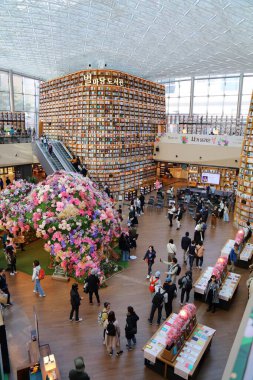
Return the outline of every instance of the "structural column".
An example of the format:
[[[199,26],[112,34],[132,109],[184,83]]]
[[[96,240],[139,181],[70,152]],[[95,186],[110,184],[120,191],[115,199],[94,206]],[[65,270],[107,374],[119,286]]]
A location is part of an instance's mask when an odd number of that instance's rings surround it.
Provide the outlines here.
[[[9,81],[10,97],[10,110],[11,112],[15,112],[14,99],[14,92],[13,77],[13,73],[10,69],[9,74]]]

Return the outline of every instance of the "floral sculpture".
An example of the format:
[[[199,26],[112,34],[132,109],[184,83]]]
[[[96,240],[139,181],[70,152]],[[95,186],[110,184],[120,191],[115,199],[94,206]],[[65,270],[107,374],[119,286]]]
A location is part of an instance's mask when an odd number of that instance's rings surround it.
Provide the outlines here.
[[[45,250],[49,252],[56,263],[60,264],[68,273],[80,277],[87,275],[91,268],[99,270],[101,260],[105,259],[104,251],[120,233],[120,226],[118,222],[117,212],[113,208],[112,202],[104,192],[100,192],[94,183],[88,178],[78,174],[61,171],[55,173],[42,182],[35,186],[30,186],[30,192],[16,206],[13,211],[11,201],[8,210],[4,209],[5,196],[1,193],[0,204],[0,218],[3,209],[6,215],[3,222],[8,229],[15,233],[19,227],[23,231],[31,227],[36,230],[36,235],[46,240]],[[19,183],[14,183],[13,187],[20,187]],[[28,186],[23,183],[22,186]]]
[[[181,308],[181,309],[178,314],[173,323],[173,325],[168,332],[167,337],[166,343],[168,347],[170,347],[179,339],[182,334],[182,331],[184,327],[189,321],[192,318],[196,315],[196,306],[193,304],[188,304]]]
[[[228,261],[228,257],[226,256],[222,256],[220,257],[219,257],[213,269],[212,274],[216,276],[216,280],[219,280],[221,278],[224,271],[227,265]]]

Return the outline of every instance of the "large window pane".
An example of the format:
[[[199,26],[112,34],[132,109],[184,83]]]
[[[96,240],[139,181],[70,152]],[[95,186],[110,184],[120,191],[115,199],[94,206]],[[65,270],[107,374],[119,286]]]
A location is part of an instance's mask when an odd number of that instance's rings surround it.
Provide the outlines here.
[[[23,93],[26,94],[35,95],[35,86],[34,79],[29,78],[25,77],[23,77]]]
[[[193,109],[193,113],[196,114],[202,114],[202,115],[207,113],[208,97],[195,97],[194,100]]]
[[[190,97],[182,97],[184,98],[179,98],[179,113],[182,114],[189,114],[190,102]]]
[[[238,97],[236,96],[225,96],[224,100],[223,113],[224,116],[236,116],[237,110]]]
[[[211,96],[213,97],[209,97],[208,110],[208,112],[207,110],[208,115],[222,115],[223,107],[223,103],[224,97],[222,96]]]
[[[169,101],[169,114],[178,113],[179,113],[179,99],[177,98],[170,98]]]
[[[242,94],[252,94],[253,88],[253,77],[246,77],[246,75],[243,79],[243,87]]]
[[[40,81],[39,80],[35,80],[35,91],[36,95],[39,95],[39,91]]]
[[[231,78],[226,78],[225,81],[225,94],[228,95],[238,95],[239,87],[239,77],[235,77]]]
[[[194,96],[204,96],[208,95],[208,91],[209,87],[208,79],[204,79],[206,80],[195,80],[194,89]]]
[[[31,111],[29,112],[34,112],[35,110],[35,96],[29,95],[24,95],[24,110],[28,112]]]
[[[209,95],[223,95],[224,93],[225,82],[224,78],[221,78],[217,79],[210,79],[209,88]]]
[[[9,111],[10,109],[10,102],[9,93],[4,92],[0,92],[0,111]]]
[[[180,97],[183,97],[190,96],[191,85],[191,81],[181,81],[180,84]]]
[[[22,94],[23,92],[23,87],[22,78],[23,80],[22,76],[17,75],[13,75],[13,79],[14,93]]]
[[[35,122],[36,118],[35,117],[35,113],[30,112],[26,112],[25,114],[26,120],[26,129],[31,128],[32,130],[35,126]]]
[[[242,96],[241,109],[241,115],[248,115],[249,109],[251,98],[251,94],[247,94],[249,95],[244,95]]]
[[[8,73],[4,72],[0,72],[0,91],[3,91],[8,92],[9,90],[9,78]]]
[[[179,95],[179,82],[171,82],[169,85],[169,89],[168,94],[170,97],[178,97]]]
[[[14,101],[15,111],[24,111],[24,99],[23,94],[14,94]]]

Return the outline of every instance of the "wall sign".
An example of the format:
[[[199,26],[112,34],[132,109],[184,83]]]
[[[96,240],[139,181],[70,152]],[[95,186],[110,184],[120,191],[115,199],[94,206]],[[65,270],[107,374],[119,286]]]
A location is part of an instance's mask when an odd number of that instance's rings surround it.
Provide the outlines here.
[[[119,78],[105,77],[106,76],[97,77],[97,75],[94,75],[94,76],[90,73],[83,75],[83,77],[85,86],[96,85],[109,85],[124,86],[124,80]]]
[[[205,145],[216,146],[227,147],[225,146],[232,147],[241,147],[243,139],[243,136],[211,135],[186,134],[168,133],[160,134],[156,137],[156,143],[164,143],[185,144],[191,145],[189,144]]]

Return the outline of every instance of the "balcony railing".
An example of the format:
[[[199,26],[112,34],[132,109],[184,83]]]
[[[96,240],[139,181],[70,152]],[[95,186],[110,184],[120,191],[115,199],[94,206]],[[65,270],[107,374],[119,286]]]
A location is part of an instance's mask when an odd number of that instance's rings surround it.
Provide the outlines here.
[[[23,135],[16,135],[12,136],[0,135],[0,144],[6,144],[23,143],[28,143],[32,141],[32,137],[30,135],[26,134],[21,134]]]
[[[246,118],[242,117],[239,119],[234,117],[216,116],[209,116],[195,115],[191,116],[187,115],[167,115],[167,131],[175,133],[204,134],[211,135],[209,134],[224,135],[235,135],[239,136],[243,135],[246,123]]]

